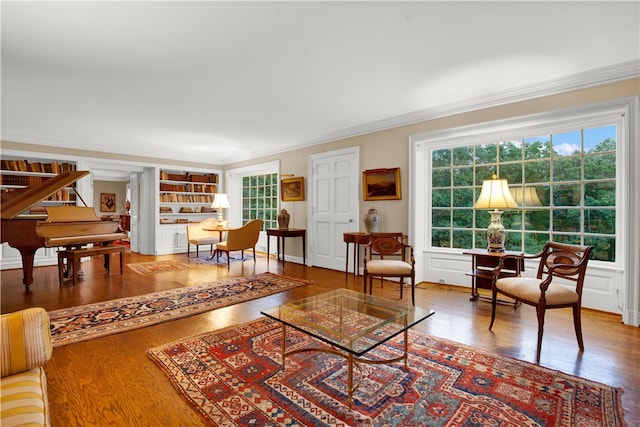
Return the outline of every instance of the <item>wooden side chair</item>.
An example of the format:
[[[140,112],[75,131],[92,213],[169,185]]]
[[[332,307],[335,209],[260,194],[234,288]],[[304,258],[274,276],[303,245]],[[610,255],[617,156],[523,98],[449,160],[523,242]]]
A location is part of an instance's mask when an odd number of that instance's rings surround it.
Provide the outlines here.
[[[402,233],[371,233],[371,238],[369,243],[365,248],[364,273],[364,292],[367,293],[367,282],[369,285],[369,295],[372,291],[373,277],[387,278],[392,277],[400,278],[400,298],[403,298],[404,278],[409,278],[411,282],[411,286],[412,304],[415,305],[415,261],[412,247],[403,241],[404,237]]]
[[[498,278],[506,258],[517,256],[505,256],[493,272],[494,276],[492,287],[492,315],[489,329],[491,330],[494,323],[497,303],[497,293],[502,294],[524,304],[530,305],[536,308],[538,323],[538,332],[536,359],[539,363],[544,326],[545,310],[551,309],[571,307],[573,311],[574,327],[580,351],[584,351],[581,323],[581,303],[584,279],[588,262],[593,247],[558,243],[548,241],[540,252],[523,258],[540,259],[536,278],[516,277]],[[566,284],[572,282],[573,286],[567,288]]]

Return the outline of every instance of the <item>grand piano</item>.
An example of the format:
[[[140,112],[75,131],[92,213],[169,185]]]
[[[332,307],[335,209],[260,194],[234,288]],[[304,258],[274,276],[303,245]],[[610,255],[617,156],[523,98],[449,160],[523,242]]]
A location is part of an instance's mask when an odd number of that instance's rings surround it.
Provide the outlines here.
[[[6,242],[21,253],[23,268],[23,282],[27,291],[33,282],[34,257],[37,250],[43,247],[79,247],[92,243],[107,243],[126,237],[126,234],[118,231],[118,221],[100,221],[92,207],[80,206],[55,206],[47,207],[47,215],[23,215],[27,210],[58,191],[71,185],[81,178],[89,174],[89,171],[66,171],[55,176],[38,185],[5,191],[0,194],[1,243]]]

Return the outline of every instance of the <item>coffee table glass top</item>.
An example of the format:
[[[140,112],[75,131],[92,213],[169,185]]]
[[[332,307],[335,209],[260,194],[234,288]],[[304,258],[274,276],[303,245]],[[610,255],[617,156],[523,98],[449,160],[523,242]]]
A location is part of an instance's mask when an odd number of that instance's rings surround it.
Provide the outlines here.
[[[329,344],[359,356],[403,332],[414,325],[434,314],[433,310],[408,305],[346,289],[339,289],[322,294],[261,311],[263,315],[274,319],[288,326],[301,330],[310,335]]]

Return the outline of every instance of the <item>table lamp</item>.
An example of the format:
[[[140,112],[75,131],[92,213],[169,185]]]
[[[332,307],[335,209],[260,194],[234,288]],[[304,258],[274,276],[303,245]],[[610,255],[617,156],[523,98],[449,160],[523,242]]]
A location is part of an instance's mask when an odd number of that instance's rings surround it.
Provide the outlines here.
[[[518,208],[518,205],[511,195],[506,179],[498,179],[495,174],[491,180],[484,180],[480,195],[474,207],[476,209],[494,209],[489,212],[492,220],[487,229],[488,247],[489,252],[505,252],[505,230],[501,218],[503,212],[499,209],[512,208]]]
[[[222,209],[230,208],[230,206],[227,195],[226,193],[216,193],[214,199],[213,203],[211,207],[217,210],[218,216],[218,220],[221,221],[223,220],[223,213]]]

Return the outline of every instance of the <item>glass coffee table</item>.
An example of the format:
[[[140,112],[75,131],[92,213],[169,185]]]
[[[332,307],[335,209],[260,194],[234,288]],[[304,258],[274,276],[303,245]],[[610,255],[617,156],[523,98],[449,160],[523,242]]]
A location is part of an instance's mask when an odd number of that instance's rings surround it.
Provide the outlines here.
[[[339,289],[262,311],[262,314],[282,323],[282,365],[284,370],[286,357],[300,352],[317,351],[335,354],[346,358],[348,377],[347,382],[348,402],[351,406],[353,393],[358,387],[363,376],[359,363],[372,364],[383,364],[404,360],[404,368],[407,369],[408,341],[408,329],[434,314],[433,310],[416,307],[346,289]],[[366,353],[400,334],[404,336],[403,354],[395,358],[382,360],[363,357]],[[287,327],[293,328],[330,345],[330,347],[319,347],[295,349],[287,351],[286,344]],[[353,366],[360,372],[357,384],[353,385]]]

